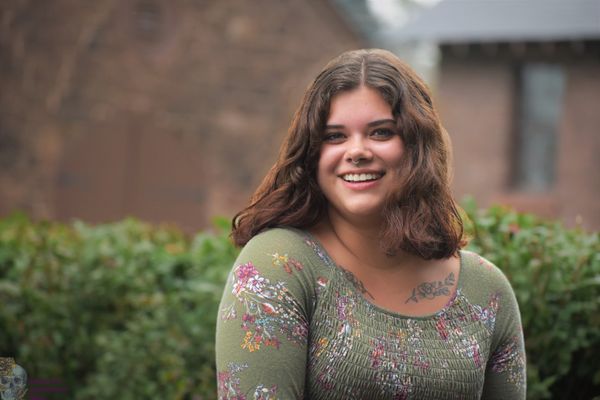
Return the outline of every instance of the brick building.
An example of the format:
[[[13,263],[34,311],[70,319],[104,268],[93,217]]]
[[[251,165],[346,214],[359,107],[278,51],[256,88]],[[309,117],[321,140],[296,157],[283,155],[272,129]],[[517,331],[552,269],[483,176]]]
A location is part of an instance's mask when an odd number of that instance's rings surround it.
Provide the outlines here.
[[[207,226],[213,215],[231,215],[242,206],[274,160],[281,141],[306,85],[327,60],[347,49],[364,46],[361,41],[326,0],[289,1],[269,0],[247,1],[128,0],[66,1],[39,2],[8,0],[0,4],[0,216],[20,208],[34,217],[67,220],[78,218],[92,222],[105,222],[131,215],[153,222],[174,222],[188,231]]]
[[[600,90],[600,0],[527,0],[519,1],[444,0],[384,37],[365,0],[247,1],[130,0],[66,1],[41,2],[8,0],[0,4],[0,216],[19,208],[38,218],[103,222],[131,215],[153,222],[173,222],[189,231],[207,226],[212,215],[231,215],[241,207],[273,161],[304,87],[328,59],[347,49],[368,46],[387,47],[426,40],[441,44],[441,61],[434,95],[454,144],[454,189],[458,198],[471,193],[482,207],[501,201],[545,216],[560,217],[571,226],[579,220],[586,228],[600,229],[600,157],[600,114],[597,110]]]
[[[454,187],[457,198],[470,193],[482,207],[494,203],[509,204],[520,210],[531,211],[543,216],[559,217],[569,226],[580,224],[586,229],[600,230],[600,88],[600,0],[534,0],[512,1],[446,0],[423,12],[409,23],[387,34],[388,40],[437,42],[440,46],[441,54],[435,96],[444,123],[452,138],[454,147]]]

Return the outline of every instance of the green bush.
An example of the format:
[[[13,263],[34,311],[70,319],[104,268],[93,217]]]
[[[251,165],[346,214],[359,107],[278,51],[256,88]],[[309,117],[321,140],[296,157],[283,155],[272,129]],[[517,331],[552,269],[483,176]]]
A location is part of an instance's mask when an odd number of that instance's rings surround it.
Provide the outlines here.
[[[497,206],[486,210],[477,210],[473,201],[467,201],[464,206],[470,221],[465,225],[471,237],[470,249],[483,255],[502,269],[514,288],[520,307],[522,318],[527,356],[528,380],[528,399],[589,399],[600,394],[600,370],[597,363],[600,358],[600,237],[598,233],[589,234],[577,229],[566,229],[558,222],[542,221],[531,215],[515,213],[506,208]]]
[[[211,399],[215,397],[214,334],[217,306],[226,277],[237,252],[228,239],[228,223],[220,219],[214,232],[187,237],[174,227],[156,227],[130,219],[111,224],[91,226],[79,222],[69,225],[50,222],[33,222],[20,213],[0,221],[0,356],[13,356],[32,378],[60,378],[69,388],[69,399]],[[557,223],[540,221],[530,215],[519,214],[498,206],[480,212],[472,203],[466,203],[467,229],[472,238],[469,248],[482,254],[503,269],[513,284],[521,307],[528,359],[528,398],[591,398],[600,391],[600,374],[595,367],[600,356],[600,239],[598,234],[565,229]]]
[[[14,215],[0,222],[0,355],[13,356],[32,378],[60,378],[69,388],[69,398],[82,399],[211,399],[215,397],[214,336],[217,306],[227,274],[237,253],[227,238],[227,222],[220,221],[220,226],[215,234],[203,233],[188,239],[176,228],[155,227],[130,219],[116,223],[92,227],[79,222],[69,225],[48,222],[34,223],[22,215]]]

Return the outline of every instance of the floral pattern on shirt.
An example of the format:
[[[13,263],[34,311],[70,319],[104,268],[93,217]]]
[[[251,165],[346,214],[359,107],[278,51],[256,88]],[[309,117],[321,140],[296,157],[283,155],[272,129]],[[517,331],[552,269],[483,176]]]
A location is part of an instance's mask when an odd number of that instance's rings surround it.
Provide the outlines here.
[[[514,337],[496,349],[492,355],[490,361],[491,370],[497,373],[506,373],[507,381],[520,387],[522,387],[525,383],[524,379],[525,375],[525,358],[519,349],[517,337]]]
[[[331,340],[328,338],[321,338],[311,345],[309,352],[311,361],[317,361],[327,349],[327,358],[328,362],[324,368],[317,377],[317,381],[321,387],[327,391],[331,390],[334,386],[337,371],[335,370],[334,365],[339,358],[347,358],[352,351],[354,338],[361,336],[362,332],[360,323],[355,317],[356,299],[351,290],[344,293],[336,292],[335,299],[336,318],[332,324],[335,325],[335,336]]]
[[[514,325],[516,312],[504,295],[506,291],[491,293],[474,278],[495,275],[494,265],[467,253],[462,254],[468,274],[463,275],[464,292],[459,284],[455,295],[441,311],[425,317],[412,317],[385,312],[366,299],[361,290],[342,267],[337,266],[317,243],[305,234],[297,245],[308,245],[302,250],[310,252],[304,265],[292,257],[301,252],[295,247],[259,247],[255,254],[245,253],[242,257],[257,256],[250,262],[236,262],[220,310],[223,342],[220,347],[231,354],[226,357],[221,356],[221,366],[229,362],[227,369],[218,373],[219,399],[275,399],[279,396],[305,398],[297,392],[303,383],[308,397],[315,399],[349,398],[378,399],[444,398],[453,399],[479,399],[488,383],[490,388],[524,393],[524,384],[518,389],[512,382],[524,381],[524,369],[515,368],[519,356],[524,365],[524,353],[518,353],[516,359],[511,359],[510,353],[523,351],[521,338],[511,326],[511,335],[516,335],[512,346],[508,343],[501,347],[490,348],[492,343],[507,341],[498,337],[506,328],[507,321]],[[310,321],[310,340],[304,309],[305,303]],[[305,356],[307,365],[292,362]],[[300,336],[289,335],[294,329],[301,329]],[[250,364],[232,364],[231,360]]]
[[[255,390],[253,397],[254,400],[277,400],[277,385],[274,385],[270,387],[267,387],[263,385],[259,385]]]
[[[247,364],[229,363],[227,370],[218,372],[217,374],[218,394],[218,400],[277,400],[277,384],[270,387],[260,384],[256,387],[251,398],[249,398],[244,394],[240,388],[240,382],[239,373],[249,367]]]
[[[486,327],[490,333],[493,332],[496,321],[496,316],[499,309],[500,293],[496,292],[490,296],[487,307],[481,307],[477,305],[473,305],[474,311],[472,314],[473,321],[481,321]]]
[[[330,264],[331,262],[327,256],[322,250],[320,245],[315,241],[308,237],[304,237],[304,243],[309,246],[322,261],[326,264]]]
[[[241,392],[240,385],[240,380],[238,373],[249,366],[246,364],[229,363],[227,370],[223,371],[217,372],[217,380],[219,400],[246,400],[246,396]]]
[[[241,347],[250,352],[258,351],[264,346],[279,348],[281,341],[277,334],[278,332],[282,334],[292,343],[300,344],[305,340],[308,334],[308,325],[295,298],[291,295],[285,283],[281,282],[272,283],[269,279],[262,276],[252,262],[237,265],[232,274],[232,293],[243,308],[243,312],[241,316],[241,328],[245,333],[242,339]],[[237,320],[238,316],[235,302],[221,308],[221,317],[224,321]]]
[[[416,373],[422,377],[437,373],[431,369],[444,363],[432,347],[437,346],[436,341],[440,341],[455,349],[455,355],[461,359],[464,367],[484,371],[488,353],[481,345],[484,340],[492,336],[499,305],[500,294],[496,293],[491,295],[487,305],[481,306],[467,302],[459,289],[453,299],[446,308],[427,320],[405,318],[398,329],[387,331],[385,335],[370,339],[369,365],[375,372],[375,380],[380,387],[389,388],[388,393],[393,394],[393,398],[409,398],[413,388],[410,377]],[[432,335],[424,330],[426,326],[431,326],[437,334]]]
[[[279,267],[283,267],[288,274],[292,274],[293,271],[292,268],[300,272],[303,268],[302,264],[294,258],[290,257],[286,254],[281,255],[277,252],[269,255],[272,257],[272,262],[273,266]]]

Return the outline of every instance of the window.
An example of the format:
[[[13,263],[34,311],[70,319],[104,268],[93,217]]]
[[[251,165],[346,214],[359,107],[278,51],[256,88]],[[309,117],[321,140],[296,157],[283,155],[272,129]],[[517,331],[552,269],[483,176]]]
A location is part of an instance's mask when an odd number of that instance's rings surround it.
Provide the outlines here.
[[[557,65],[538,63],[532,63],[521,66],[518,76],[518,87],[516,139],[515,169],[513,177],[513,185],[517,190],[529,192],[544,192],[551,189],[555,180],[557,135],[561,114],[565,83],[564,71]]]

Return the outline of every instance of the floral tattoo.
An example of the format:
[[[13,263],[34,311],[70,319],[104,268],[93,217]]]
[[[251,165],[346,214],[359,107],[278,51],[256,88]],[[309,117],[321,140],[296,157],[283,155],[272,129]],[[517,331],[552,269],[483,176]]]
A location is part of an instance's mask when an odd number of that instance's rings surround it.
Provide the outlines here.
[[[347,270],[343,267],[342,270],[346,276],[349,281],[364,295],[366,295],[370,297],[370,298],[374,300],[375,299],[373,295],[367,290],[362,281],[359,280],[351,271]]]
[[[439,296],[450,296],[450,288],[454,285],[455,281],[454,273],[452,271],[443,281],[431,282],[425,282],[414,288],[412,294],[404,303],[408,303],[412,301],[416,303],[420,300],[427,299],[432,299]]]

